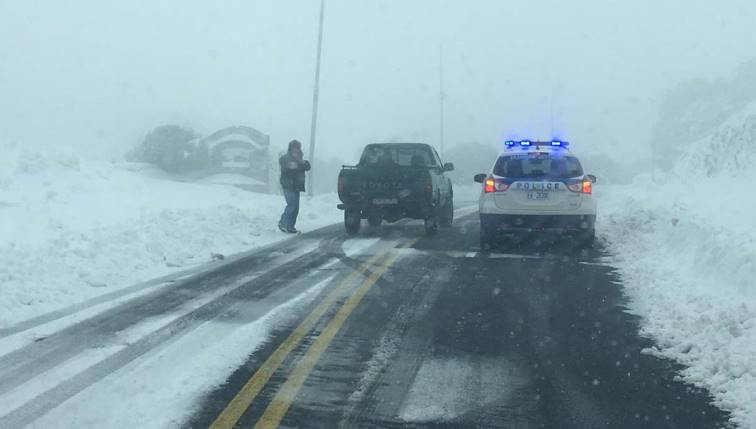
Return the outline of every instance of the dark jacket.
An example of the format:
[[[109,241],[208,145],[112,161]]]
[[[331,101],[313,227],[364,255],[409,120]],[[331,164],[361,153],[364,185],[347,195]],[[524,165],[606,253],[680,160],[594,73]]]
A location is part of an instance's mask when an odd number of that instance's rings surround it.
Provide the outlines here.
[[[301,192],[305,192],[305,172],[310,170],[311,167],[308,161],[294,159],[288,152],[279,158],[279,164],[281,173],[280,180],[281,185],[284,190],[291,190]]]

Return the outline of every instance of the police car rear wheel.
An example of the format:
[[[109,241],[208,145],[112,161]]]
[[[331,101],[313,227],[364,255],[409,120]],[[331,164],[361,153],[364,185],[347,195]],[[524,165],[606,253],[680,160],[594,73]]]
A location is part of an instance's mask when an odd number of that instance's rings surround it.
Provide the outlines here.
[[[493,247],[492,233],[488,229],[481,225],[480,238],[480,248],[484,251],[490,251]]]
[[[585,249],[589,249],[593,247],[595,243],[595,230],[588,230],[590,231],[585,231],[581,233],[577,237],[577,243],[580,247]]]

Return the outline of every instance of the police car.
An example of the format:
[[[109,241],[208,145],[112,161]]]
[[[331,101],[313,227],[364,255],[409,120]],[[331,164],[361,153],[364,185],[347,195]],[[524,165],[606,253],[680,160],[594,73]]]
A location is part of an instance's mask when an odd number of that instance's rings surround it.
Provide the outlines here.
[[[473,180],[483,185],[479,201],[481,247],[486,251],[504,237],[539,231],[550,231],[574,236],[586,244],[592,244],[595,236],[594,228],[597,208],[592,192],[596,177],[585,173],[577,157],[569,151],[567,142],[557,140],[545,142],[524,140],[525,141],[506,141],[504,152],[498,157],[489,174],[477,174]]]

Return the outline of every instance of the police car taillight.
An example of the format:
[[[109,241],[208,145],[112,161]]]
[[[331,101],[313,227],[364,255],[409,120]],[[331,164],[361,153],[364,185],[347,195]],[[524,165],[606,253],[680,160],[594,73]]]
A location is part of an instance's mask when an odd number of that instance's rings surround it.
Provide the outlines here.
[[[490,193],[495,192],[495,180],[492,178],[488,178],[485,180],[484,187],[484,192],[486,193]]]
[[[592,194],[592,181],[586,178],[580,181],[573,183],[567,185],[568,189],[573,192],[587,194]]]
[[[592,181],[588,179],[583,179],[582,184],[582,193],[585,194],[592,194]]]
[[[487,193],[500,192],[504,192],[508,190],[510,186],[509,184],[497,179],[491,178],[487,178],[484,183],[484,192]]]

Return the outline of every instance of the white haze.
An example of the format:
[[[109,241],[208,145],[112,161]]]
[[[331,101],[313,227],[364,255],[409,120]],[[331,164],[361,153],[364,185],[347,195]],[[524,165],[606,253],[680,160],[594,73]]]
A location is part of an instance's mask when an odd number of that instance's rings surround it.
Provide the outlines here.
[[[446,144],[475,141],[494,143],[508,137],[564,137],[586,152],[604,152],[614,147],[614,159],[646,157],[660,100],[667,88],[691,78],[722,79],[754,54],[756,3],[747,0],[723,2],[679,0],[585,1],[327,0],[318,140],[320,155],[350,158],[368,141],[393,139],[438,142],[439,46],[444,45],[446,96]],[[174,122],[204,133],[232,124],[248,124],[269,133],[278,147],[293,137],[308,141],[319,0],[222,1],[0,1],[0,142],[14,142],[21,146],[68,146],[96,157],[119,157],[153,127]]]

